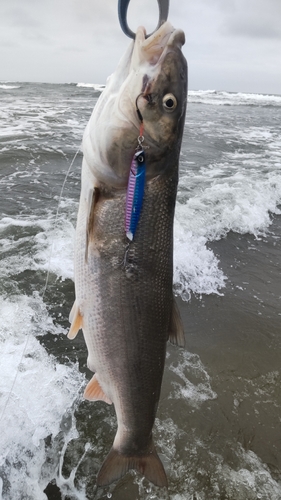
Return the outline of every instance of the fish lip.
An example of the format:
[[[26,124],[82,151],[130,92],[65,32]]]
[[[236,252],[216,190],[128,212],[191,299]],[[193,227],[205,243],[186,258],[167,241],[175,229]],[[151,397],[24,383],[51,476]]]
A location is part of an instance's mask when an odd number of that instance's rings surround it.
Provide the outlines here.
[[[156,66],[167,49],[176,47],[181,48],[185,41],[185,37],[184,32],[180,29],[175,29],[170,22],[167,21],[161,25],[159,29],[146,39],[146,29],[141,25],[137,30],[131,60],[130,70],[135,69],[141,64],[146,63]]]
[[[165,48],[165,46],[174,45],[175,42],[181,46],[185,44],[185,37],[184,32],[180,29],[175,29],[172,24],[168,22],[163,23],[160,28],[156,31],[149,37],[145,39],[142,45],[145,50],[149,49],[152,44],[157,44]]]

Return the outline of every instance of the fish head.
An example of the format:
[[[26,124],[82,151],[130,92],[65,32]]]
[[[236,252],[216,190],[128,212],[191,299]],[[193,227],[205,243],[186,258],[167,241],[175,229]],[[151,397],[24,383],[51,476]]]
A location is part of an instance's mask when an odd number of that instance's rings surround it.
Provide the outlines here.
[[[147,177],[153,177],[164,171],[179,154],[184,125],[187,97],[187,64],[180,47],[186,42],[183,30],[176,30],[168,23],[164,23],[157,32],[147,39],[144,39],[141,45],[141,56],[146,58],[148,64],[143,66],[144,73],[142,77],[142,91],[137,98],[137,107],[143,119],[144,131],[144,143],[147,147],[146,153],[148,166]],[[137,67],[133,53],[132,63]]]
[[[185,40],[184,32],[173,28],[169,21],[165,23],[147,39],[144,27],[139,27],[134,40],[120,62],[114,74],[109,78],[106,87],[95,108],[84,136],[84,155],[96,179],[105,184],[117,188],[126,187],[132,159],[138,144],[138,136],[143,132],[147,168],[146,175],[148,179],[160,174],[178,159],[184,125],[187,95],[187,64],[181,50]]]

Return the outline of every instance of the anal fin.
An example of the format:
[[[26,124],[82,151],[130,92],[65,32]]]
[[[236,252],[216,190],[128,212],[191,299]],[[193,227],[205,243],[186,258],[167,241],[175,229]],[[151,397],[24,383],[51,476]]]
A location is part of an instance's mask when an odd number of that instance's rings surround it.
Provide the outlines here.
[[[95,374],[87,385],[85,390],[84,393],[84,398],[90,401],[103,401],[109,404],[112,404],[112,402],[106,395],[100,385]]]
[[[73,306],[70,313],[69,318],[71,325],[68,335],[67,335],[69,339],[74,339],[78,333],[79,329],[83,327],[83,319],[80,313],[79,308],[76,304],[76,302],[74,302]]]
[[[183,324],[181,319],[179,310],[175,300],[175,298],[173,298],[172,312],[171,315],[168,333],[170,343],[183,347],[185,346],[185,340]]]

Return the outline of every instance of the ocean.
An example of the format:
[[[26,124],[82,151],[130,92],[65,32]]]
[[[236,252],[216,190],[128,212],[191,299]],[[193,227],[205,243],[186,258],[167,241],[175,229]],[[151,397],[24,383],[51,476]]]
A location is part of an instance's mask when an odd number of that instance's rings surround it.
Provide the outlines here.
[[[102,88],[98,85],[1,82],[0,87],[0,250],[1,254],[0,269],[0,500],[90,500],[111,498],[115,500],[281,500],[281,401],[280,378],[281,340],[280,278],[281,264],[281,96],[209,91],[189,91],[187,114],[180,161],[180,176],[174,229],[174,289],[185,326],[186,347],[182,349],[169,345],[161,397],[154,431],[155,443],[168,475],[169,493],[158,489],[132,471],[117,484],[100,491],[95,489],[96,474],[112,443],[116,430],[115,410],[102,402],[92,403],[83,400],[82,394],[90,374],[86,366],[87,353],[81,332],[73,342],[67,339],[69,313],[74,300],[73,263],[74,234],[80,188],[81,146],[83,131]]]

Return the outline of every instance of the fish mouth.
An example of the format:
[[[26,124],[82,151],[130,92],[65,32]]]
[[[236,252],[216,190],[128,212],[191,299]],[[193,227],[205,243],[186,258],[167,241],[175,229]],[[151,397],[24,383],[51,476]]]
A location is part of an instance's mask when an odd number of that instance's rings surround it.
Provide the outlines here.
[[[147,108],[152,108],[151,95],[155,94],[160,100],[161,86],[161,82],[171,80],[169,73],[174,70],[173,82],[178,79],[181,86],[180,64],[170,66],[169,60],[182,61],[181,47],[185,42],[185,36],[183,31],[175,28],[168,22],[164,22],[157,31],[147,38],[145,28],[141,27],[137,29],[136,36],[121,59],[115,71],[109,78],[105,89],[98,101],[84,134],[83,143],[84,157],[95,180],[104,186],[110,186],[117,189],[124,188],[127,184],[132,158],[137,147],[141,120],[144,124],[146,144],[150,147],[149,154],[151,158],[154,150],[159,156],[163,149],[163,135],[159,121],[160,111],[157,116],[144,114]],[[162,126],[166,135],[168,129],[164,118]],[[136,110],[140,111],[142,120]],[[153,109],[160,109],[159,105]],[[169,148],[173,147],[169,141]],[[160,86],[160,92],[156,85]]]
[[[185,36],[183,31],[179,29],[175,29],[168,21],[161,25],[159,29],[150,36],[151,37],[146,38],[146,31],[144,27],[140,26],[137,30],[131,60],[130,70],[137,70],[140,64],[144,64],[146,63],[153,66],[157,65],[164,53],[168,48],[172,49],[176,47],[180,49],[185,42]]]

